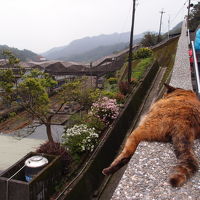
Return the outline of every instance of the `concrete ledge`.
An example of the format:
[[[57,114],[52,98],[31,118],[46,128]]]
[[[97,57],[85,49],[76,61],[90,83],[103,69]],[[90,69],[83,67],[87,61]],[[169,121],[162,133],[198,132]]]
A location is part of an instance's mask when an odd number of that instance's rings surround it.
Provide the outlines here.
[[[186,23],[184,20],[182,27],[182,30],[181,35],[179,39],[178,46],[176,54],[175,63],[173,68],[172,77],[171,75],[170,85],[174,86],[175,87],[181,88],[189,90],[192,90],[192,86],[191,75],[189,59],[188,50],[188,40],[186,32],[187,32]]]

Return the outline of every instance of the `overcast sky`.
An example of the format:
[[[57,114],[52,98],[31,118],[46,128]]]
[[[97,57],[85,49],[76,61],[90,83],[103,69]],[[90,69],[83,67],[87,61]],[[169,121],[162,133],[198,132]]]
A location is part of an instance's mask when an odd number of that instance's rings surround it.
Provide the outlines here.
[[[41,53],[54,47],[66,45],[73,40],[85,37],[86,36],[94,36],[102,34],[110,34],[116,32],[125,32],[130,31],[132,6],[133,0],[0,0],[0,45],[4,44],[21,49],[28,49],[37,53]],[[172,27],[182,20],[187,11],[187,7],[188,1],[184,0],[138,0],[135,15],[135,24],[134,35],[146,31],[158,31],[159,28],[160,12],[163,8],[166,13],[163,16],[163,24],[162,29],[165,33],[168,29],[168,20],[170,15],[171,27]],[[190,2],[198,2],[194,0]]]

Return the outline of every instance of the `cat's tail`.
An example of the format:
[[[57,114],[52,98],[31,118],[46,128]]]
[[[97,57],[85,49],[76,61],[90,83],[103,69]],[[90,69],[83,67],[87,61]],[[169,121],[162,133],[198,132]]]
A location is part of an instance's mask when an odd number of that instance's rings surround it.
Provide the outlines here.
[[[174,171],[170,177],[170,184],[174,187],[178,187],[183,185],[187,180],[189,178],[198,170],[198,163],[197,159],[193,150],[193,143],[194,139],[192,135],[193,135],[189,129],[187,133],[185,132],[180,135],[181,134],[179,134],[172,138],[175,152],[176,155],[178,160],[178,165],[174,167]]]
[[[109,175],[114,173],[115,172],[123,166],[128,163],[128,162],[134,153],[137,147],[141,140],[140,135],[141,135],[138,130],[137,128],[136,130],[132,132],[130,136],[128,138],[125,144],[124,148],[117,158],[114,160],[108,168],[103,169],[102,173],[105,175]]]

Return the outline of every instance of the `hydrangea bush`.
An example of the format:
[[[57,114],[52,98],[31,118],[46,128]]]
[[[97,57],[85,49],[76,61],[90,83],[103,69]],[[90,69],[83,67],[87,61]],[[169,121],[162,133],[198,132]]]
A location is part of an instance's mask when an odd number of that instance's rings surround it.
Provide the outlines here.
[[[117,104],[116,99],[109,99],[108,97],[104,97],[102,98],[101,98],[96,102],[92,104],[91,110],[91,114],[99,118],[107,124],[111,123],[114,119],[116,119],[119,114],[119,108]]]
[[[62,144],[67,147],[68,150],[73,154],[84,152],[91,152],[93,151],[95,146],[97,143],[99,135],[96,133],[94,128],[88,128],[87,125],[81,124],[79,125],[75,125],[71,128],[66,129],[62,136]]]

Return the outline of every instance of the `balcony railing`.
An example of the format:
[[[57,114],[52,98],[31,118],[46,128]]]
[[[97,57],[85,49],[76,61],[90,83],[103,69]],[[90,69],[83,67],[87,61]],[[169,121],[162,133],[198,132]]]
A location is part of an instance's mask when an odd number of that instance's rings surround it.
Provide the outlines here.
[[[200,80],[199,76],[198,63],[196,53],[194,46],[194,41],[191,41],[192,48],[193,54],[194,65],[195,75],[197,86],[197,94],[200,99]]]

